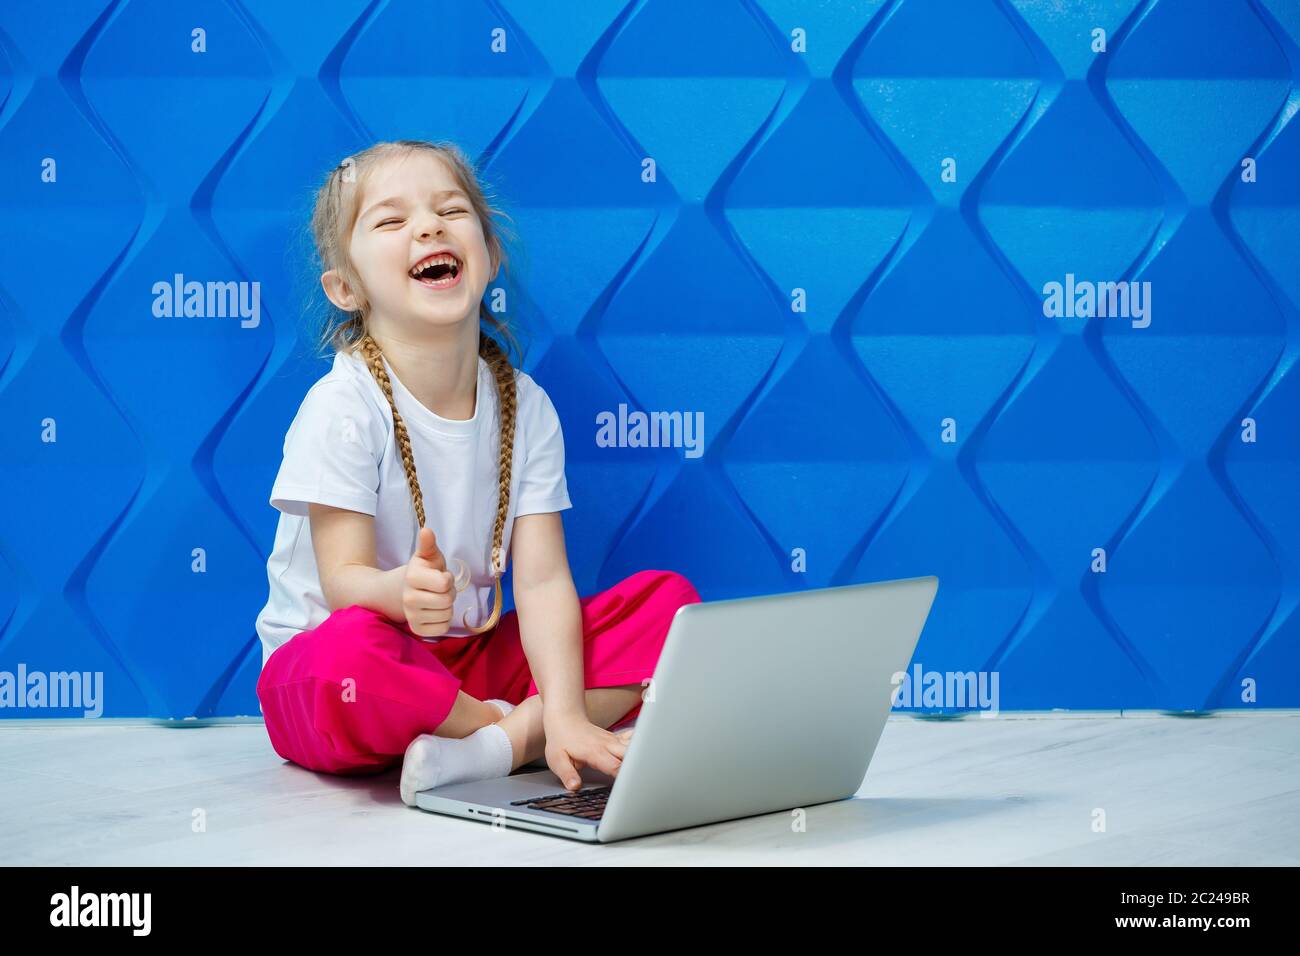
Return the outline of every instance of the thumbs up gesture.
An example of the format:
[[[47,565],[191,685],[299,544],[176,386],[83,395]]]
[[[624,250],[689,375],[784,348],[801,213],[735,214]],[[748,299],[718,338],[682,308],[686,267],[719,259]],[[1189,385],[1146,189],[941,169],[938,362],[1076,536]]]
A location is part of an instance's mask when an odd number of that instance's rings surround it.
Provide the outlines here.
[[[415,553],[407,564],[402,591],[402,605],[409,628],[418,636],[435,637],[446,633],[449,629],[456,592],[455,581],[438,546],[434,532],[429,527],[422,527],[419,532]]]

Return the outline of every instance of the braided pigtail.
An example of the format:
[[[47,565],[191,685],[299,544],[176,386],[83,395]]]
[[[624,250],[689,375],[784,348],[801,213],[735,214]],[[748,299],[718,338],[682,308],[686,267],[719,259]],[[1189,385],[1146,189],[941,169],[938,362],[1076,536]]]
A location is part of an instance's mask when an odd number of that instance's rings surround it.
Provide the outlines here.
[[[498,406],[500,410],[500,433],[498,505],[493,529],[491,557],[495,582],[495,599],[493,611],[483,629],[493,626],[498,622],[502,605],[501,579],[505,569],[505,555],[502,547],[505,524],[509,508],[514,438],[516,421],[517,395],[514,370],[509,358],[494,339],[480,333],[480,354],[487,362],[494,375],[498,390]]]
[[[507,355],[491,337],[480,334],[479,354],[492,370],[497,384],[500,430],[498,506],[493,529],[491,558],[495,589],[494,606],[489,618],[482,625],[472,626],[462,617],[462,624],[474,634],[482,634],[494,628],[499,621],[503,600],[501,581],[505,568],[505,555],[502,548],[506,517],[508,513],[517,404],[514,369]],[[381,350],[371,335],[367,333],[360,339],[359,347],[372,374],[390,404],[396,443],[400,452],[418,523],[417,529],[425,526],[425,512],[408,431],[395,405],[391,382],[383,363]]]
[[[377,343],[370,334],[366,332],[360,341],[359,347],[363,354],[370,370],[388,401],[391,409],[396,443],[400,453],[413,501],[418,524],[417,529],[425,526],[425,515],[421,490],[418,480],[408,430],[395,405],[391,383],[382,360],[382,353]]]

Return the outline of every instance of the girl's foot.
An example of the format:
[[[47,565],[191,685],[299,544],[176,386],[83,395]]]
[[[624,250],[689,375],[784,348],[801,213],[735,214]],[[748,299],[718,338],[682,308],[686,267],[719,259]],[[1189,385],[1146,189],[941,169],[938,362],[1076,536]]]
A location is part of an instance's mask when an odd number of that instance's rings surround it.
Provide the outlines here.
[[[399,787],[400,798],[407,806],[415,806],[417,792],[449,784],[502,777],[510,773],[513,756],[512,745],[504,730],[495,723],[482,727],[464,738],[445,738],[430,734],[420,735],[409,744],[404,756]]]

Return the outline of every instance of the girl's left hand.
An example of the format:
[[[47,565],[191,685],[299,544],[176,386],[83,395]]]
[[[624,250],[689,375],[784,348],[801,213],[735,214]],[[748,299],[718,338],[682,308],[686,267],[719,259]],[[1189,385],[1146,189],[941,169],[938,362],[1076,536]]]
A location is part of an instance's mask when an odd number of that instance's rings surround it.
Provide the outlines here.
[[[612,777],[616,777],[633,732],[631,728],[614,734],[580,717],[575,717],[547,726],[545,756],[549,767],[570,791],[582,787],[582,780],[577,771],[585,766],[590,766]]]

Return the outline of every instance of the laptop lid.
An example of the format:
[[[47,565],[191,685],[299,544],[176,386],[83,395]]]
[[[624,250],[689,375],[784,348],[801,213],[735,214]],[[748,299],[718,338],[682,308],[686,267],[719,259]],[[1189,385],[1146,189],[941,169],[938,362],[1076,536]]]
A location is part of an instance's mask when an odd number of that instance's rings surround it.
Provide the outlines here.
[[[895,673],[906,671],[938,588],[938,577],[929,576],[690,604],[676,612],[636,723],[635,732],[596,834],[602,842],[842,799],[858,791],[892,706]]]

